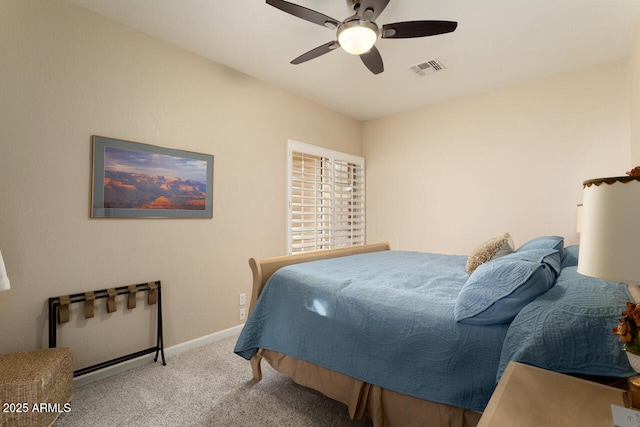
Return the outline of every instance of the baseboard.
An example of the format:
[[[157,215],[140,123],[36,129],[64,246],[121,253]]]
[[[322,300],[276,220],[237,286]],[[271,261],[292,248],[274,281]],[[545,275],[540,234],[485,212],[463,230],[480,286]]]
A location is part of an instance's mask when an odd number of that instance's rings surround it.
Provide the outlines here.
[[[150,354],[128,361],[74,378],[74,388],[78,387],[122,373],[149,363],[153,363],[154,354]],[[167,359],[184,352],[193,349],[239,334],[243,326],[242,324],[231,328],[216,332],[212,334],[181,343],[164,349],[165,358]]]

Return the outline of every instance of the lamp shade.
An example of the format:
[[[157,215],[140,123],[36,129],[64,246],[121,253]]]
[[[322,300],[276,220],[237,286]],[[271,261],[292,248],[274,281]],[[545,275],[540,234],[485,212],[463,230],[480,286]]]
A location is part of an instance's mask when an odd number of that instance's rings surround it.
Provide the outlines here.
[[[625,176],[584,181],[583,206],[578,267],[578,273],[606,280],[640,285],[640,176]]]
[[[10,284],[9,279],[7,275],[6,270],[2,256],[1,251],[0,254],[0,291],[10,289]]]

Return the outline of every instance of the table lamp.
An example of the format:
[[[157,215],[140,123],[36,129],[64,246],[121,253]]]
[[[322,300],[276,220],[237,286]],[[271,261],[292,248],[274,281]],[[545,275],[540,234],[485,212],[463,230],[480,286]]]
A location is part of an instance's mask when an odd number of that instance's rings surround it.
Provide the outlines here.
[[[640,176],[627,176],[595,179],[584,181],[583,204],[581,215],[579,260],[577,271],[582,274],[600,279],[640,286]],[[632,407],[640,407],[640,377],[636,376],[629,379],[632,398]],[[640,356],[630,352],[628,346],[638,343],[628,342],[625,346],[625,352],[633,369],[640,374]],[[629,289],[633,296],[634,290]]]
[[[10,288],[10,284],[9,279],[7,275],[6,270],[2,256],[2,254],[0,251],[0,291],[7,290],[11,289]]]

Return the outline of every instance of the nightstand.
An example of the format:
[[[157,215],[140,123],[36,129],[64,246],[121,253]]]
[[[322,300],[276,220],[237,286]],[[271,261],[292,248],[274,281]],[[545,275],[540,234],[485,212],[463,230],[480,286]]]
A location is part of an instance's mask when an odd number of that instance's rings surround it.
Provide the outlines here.
[[[613,427],[611,404],[624,407],[624,390],[511,361],[506,369],[481,418],[477,427],[510,427],[575,426],[584,427],[588,426]]]

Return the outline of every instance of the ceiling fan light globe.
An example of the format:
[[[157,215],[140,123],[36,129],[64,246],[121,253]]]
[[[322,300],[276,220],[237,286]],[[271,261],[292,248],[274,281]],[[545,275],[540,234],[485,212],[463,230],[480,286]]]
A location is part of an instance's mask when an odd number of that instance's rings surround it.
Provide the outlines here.
[[[360,55],[369,51],[374,45],[378,36],[378,29],[376,25],[370,22],[364,21],[351,21],[342,25],[338,31],[338,41],[341,47],[348,53],[354,55]]]

